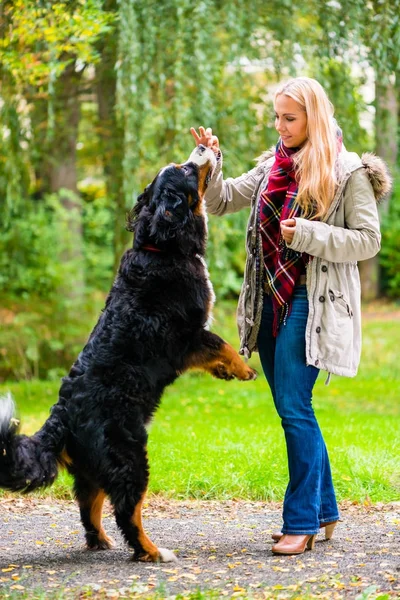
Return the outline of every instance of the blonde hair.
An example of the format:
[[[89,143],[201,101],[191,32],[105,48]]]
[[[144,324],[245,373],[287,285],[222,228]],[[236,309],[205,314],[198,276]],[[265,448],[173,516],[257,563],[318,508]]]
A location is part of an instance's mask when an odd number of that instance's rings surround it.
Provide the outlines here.
[[[333,199],[338,181],[335,168],[338,154],[337,124],[333,117],[334,108],[322,86],[314,79],[306,77],[299,77],[282,84],[275,94],[275,98],[280,95],[287,95],[297,102],[306,113],[307,117],[307,138],[300,150],[293,155],[294,163],[299,187],[296,201],[302,209],[305,216],[313,215],[313,218],[321,218],[326,214]]]

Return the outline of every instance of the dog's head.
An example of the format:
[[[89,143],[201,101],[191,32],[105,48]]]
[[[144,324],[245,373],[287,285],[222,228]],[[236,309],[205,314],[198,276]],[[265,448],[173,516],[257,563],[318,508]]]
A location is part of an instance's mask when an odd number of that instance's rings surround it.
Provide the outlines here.
[[[158,243],[179,237],[179,232],[183,233],[184,227],[203,215],[203,197],[216,165],[216,158],[214,153],[210,148],[200,145],[192,153],[187,162],[180,164],[171,164],[161,169],[153,181],[138,198],[137,202],[127,218],[127,229],[135,232],[135,246],[150,242]]]

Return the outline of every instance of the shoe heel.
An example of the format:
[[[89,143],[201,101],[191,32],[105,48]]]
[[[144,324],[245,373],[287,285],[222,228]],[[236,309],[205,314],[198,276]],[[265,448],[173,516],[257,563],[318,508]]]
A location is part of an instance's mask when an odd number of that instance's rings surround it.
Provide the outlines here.
[[[325,538],[326,540],[330,540],[333,536],[334,530],[337,524],[337,522],[335,522],[330,524],[325,527]]]
[[[309,550],[313,550],[315,545],[316,535],[315,533],[313,536],[312,534],[307,542],[307,549]]]

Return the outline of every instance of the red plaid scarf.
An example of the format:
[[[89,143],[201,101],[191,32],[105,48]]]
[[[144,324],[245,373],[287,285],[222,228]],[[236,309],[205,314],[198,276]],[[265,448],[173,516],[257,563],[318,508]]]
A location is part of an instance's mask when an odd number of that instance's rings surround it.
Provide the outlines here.
[[[298,149],[292,149],[286,148],[280,139],[276,147],[275,161],[270,172],[267,188],[261,193],[259,209],[260,213],[260,224],[265,273],[265,280],[270,290],[274,313],[273,330],[273,336],[277,336],[280,324],[285,321],[291,310],[291,302],[296,282],[305,269],[309,256],[304,253],[300,253],[287,248],[281,234],[280,224],[282,220],[301,216],[301,208],[296,202],[298,187],[294,170],[292,156]]]

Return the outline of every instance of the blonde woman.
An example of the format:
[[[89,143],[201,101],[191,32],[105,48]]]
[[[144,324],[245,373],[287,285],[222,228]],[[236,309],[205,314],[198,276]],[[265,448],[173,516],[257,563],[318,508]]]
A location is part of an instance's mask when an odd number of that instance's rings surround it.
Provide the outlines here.
[[[238,178],[223,179],[219,141],[210,128],[190,129],[196,142],[213,148],[218,157],[218,164],[206,194],[207,209],[212,214],[223,215],[251,206],[246,245],[248,253],[244,281],[238,307],[238,322],[241,340],[241,353],[248,356],[257,349],[284,430],[288,454],[289,480],[283,504],[283,531],[273,535],[275,543],[271,550],[277,554],[298,554],[313,548],[316,535],[322,527],[329,540],[339,517],[327,450],[312,407],[312,391],[320,369],[330,373],[352,377],[357,373],[361,348],[360,309],[360,286],[357,262],[374,256],[380,249],[379,221],[376,202],[390,190],[390,178],[383,162],[373,155],[359,155],[345,151],[342,141],[342,134],[333,117],[333,107],[321,85],[315,79],[299,77],[282,85],[274,95],[275,125],[279,138],[275,151],[264,153],[256,167]]]

